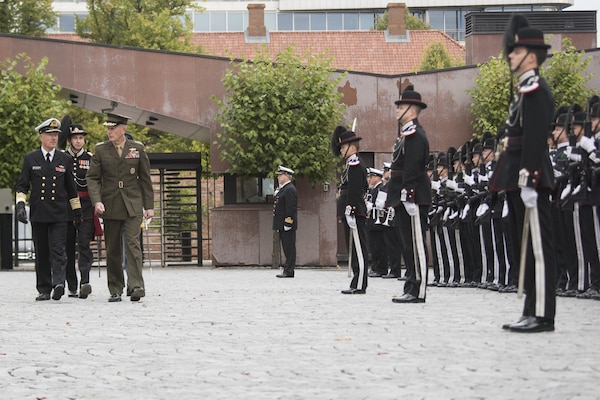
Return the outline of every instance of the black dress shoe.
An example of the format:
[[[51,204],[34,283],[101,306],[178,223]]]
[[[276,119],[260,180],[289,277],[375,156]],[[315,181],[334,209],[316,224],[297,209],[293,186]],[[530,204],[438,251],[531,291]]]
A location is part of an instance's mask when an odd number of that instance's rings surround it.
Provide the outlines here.
[[[366,292],[366,290],[364,290],[353,288],[349,288],[351,289],[342,290],[341,293],[344,294],[365,294]]]
[[[41,301],[50,300],[51,296],[50,297],[50,293],[40,293],[36,298],[35,300],[37,301]]]
[[[511,325],[509,329],[511,332],[532,333],[541,332],[554,331],[554,322],[553,320],[537,317],[529,317],[519,323]]]
[[[515,285],[508,285],[498,291],[501,293],[516,293],[518,290],[517,286]]]
[[[141,297],[143,297],[145,296],[145,292],[143,288],[139,287],[134,287],[131,293],[130,301],[139,301]]]
[[[65,290],[64,285],[60,284],[59,284],[55,286],[53,291],[52,298],[54,300],[60,300],[61,298],[64,294]]]
[[[503,324],[502,327],[502,329],[507,330],[509,330],[511,326],[521,323],[529,317],[523,316],[521,316],[516,322],[512,323]]]
[[[76,290],[69,290],[68,293],[68,297],[78,297],[78,294]]]
[[[375,278],[382,277],[383,275],[377,272],[371,271],[368,273],[368,277]]]
[[[111,294],[111,295],[108,300],[108,302],[120,302],[121,300],[121,294]]]
[[[400,278],[396,275],[391,273],[389,273],[385,275],[380,276],[384,279],[395,279]]]
[[[396,278],[400,281],[406,281],[407,279],[407,277],[406,276],[403,276]]]
[[[294,274],[289,274],[283,273],[281,274],[277,274],[276,277],[279,278],[294,278]]]
[[[425,303],[425,299],[419,298],[414,296],[414,295],[407,293],[406,293],[399,297],[392,298],[392,302],[397,303]]]
[[[84,283],[86,284],[82,284],[80,289],[79,298],[84,299],[86,299],[92,291],[92,288],[90,284],[88,283]]]

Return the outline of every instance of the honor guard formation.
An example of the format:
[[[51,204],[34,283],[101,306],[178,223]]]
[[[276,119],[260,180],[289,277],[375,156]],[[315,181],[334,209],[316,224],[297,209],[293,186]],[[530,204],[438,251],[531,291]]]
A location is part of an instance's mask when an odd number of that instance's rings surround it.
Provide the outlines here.
[[[514,323],[503,324],[502,328],[512,332],[534,332],[553,331],[557,296],[600,300],[600,222],[597,208],[600,203],[600,100],[595,95],[583,106],[575,104],[560,107],[556,112],[550,88],[539,74],[539,68],[545,60],[549,49],[540,30],[532,28],[523,15],[514,15],[505,35],[504,50],[516,83],[505,126],[494,132],[488,132],[459,146],[431,154],[424,128],[419,123],[418,116],[427,106],[412,86],[407,87],[396,102],[399,132],[389,161],[378,167],[366,168],[358,154],[360,137],[342,127],[335,128],[332,139],[332,151],[346,160],[338,192],[338,217],[344,224],[353,279],[344,294],[362,294],[366,292],[368,278],[395,278],[405,281],[403,295],[392,299],[393,303],[425,303],[427,286],[446,288],[479,288],[505,293],[526,294],[522,314]],[[369,270],[367,264],[365,237],[371,253]],[[433,277],[428,281],[428,265],[432,266]],[[406,266],[406,274],[401,274],[401,262]]]

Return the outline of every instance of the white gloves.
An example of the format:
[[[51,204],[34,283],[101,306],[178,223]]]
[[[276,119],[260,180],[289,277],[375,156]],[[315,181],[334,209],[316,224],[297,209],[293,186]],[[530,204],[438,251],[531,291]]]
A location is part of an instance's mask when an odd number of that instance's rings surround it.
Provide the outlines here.
[[[473,176],[471,175],[465,174],[464,177],[464,181],[467,185],[471,186],[475,185],[475,180]]]
[[[560,197],[561,200],[564,200],[571,192],[572,188],[570,183],[568,183],[562,191]]]
[[[569,145],[566,149],[564,154],[568,157],[569,160],[577,162],[581,161],[581,155],[579,154],[573,154],[572,151],[572,147],[570,146]]]
[[[449,179],[446,182],[446,187],[450,188],[448,189],[456,190],[458,188],[458,184],[453,180]]]
[[[377,197],[375,201],[375,207],[379,209],[384,209],[387,198],[387,193],[382,191],[379,191]]]
[[[525,207],[530,208],[532,208],[536,206],[537,202],[538,194],[536,190],[532,188],[528,187],[521,187],[520,195]]]
[[[562,172],[561,172],[558,170],[554,169],[553,171],[554,173],[554,177],[557,178],[561,177],[563,175]]]
[[[439,180],[437,181],[432,181],[431,184],[431,188],[437,192],[439,192],[440,188],[441,188],[441,184]]]
[[[476,211],[476,216],[479,217],[483,216],[489,209],[489,205],[485,203],[481,203],[483,204],[480,204]]]
[[[508,204],[507,200],[505,200],[503,205],[502,212],[502,218],[506,218],[508,216],[509,212]]]
[[[371,202],[366,202],[367,214],[370,214],[373,208],[373,203]]]
[[[468,214],[468,213],[470,209],[470,205],[468,203],[463,209],[461,213],[460,218],[462,220],[464,220]]]
[[[489,180],[489,176],[488,178],[487,174],[482,174],[480,175],[479,176],[479,181],[482,182],[488,182]]]
[[[284,226],[284,231],[288,231],[292,229],[292,227],[290,226]]]
[[[579,146],[587,152],[590,153],[596,150],[596,148],[594,140],[586,136],[583,136],[580,140],[578,144]]]
[[[447,221],[449,217],[451,210],[448,206],[445,211],[443,217],[443,221]]]
[[[354,215],[352,215],[352,207],[349,205],[347,205],[345,211],[345,216],[348,226],[352,229],[356,229],[357,227],[356,223],[356,219]]]
[[[402,202],[407,212],[410,216],[415,216],[417,215],[419,211],[418,207],[415,203],[409,202]]]

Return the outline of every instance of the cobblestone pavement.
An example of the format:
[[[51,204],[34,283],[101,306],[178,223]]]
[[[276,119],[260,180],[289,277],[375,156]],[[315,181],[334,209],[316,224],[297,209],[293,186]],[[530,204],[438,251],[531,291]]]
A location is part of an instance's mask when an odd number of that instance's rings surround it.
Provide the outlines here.
[[[403,282],[371,278],[366,295],[343,295],[339,292],[350,283],[345,270],[297,270],[295,279],[276,279],[274,269],[171,268],[145,270],[147,296],[139,302],[108,303],[105,270],[99,279],[96,269],[92,273],[93,292],[87,300],[64,297],[59,301],[35,302],[35,276],[33,271],[4,271],[0,273],[0,399],[339,399],[600,399],[600,301],[559,298],[555,333],[520,334],[503,331],[500,325],[518,319],[523,304],[516,296],[479,289],[429,288],[426,304],[392,304],[392,296],[401,294]]]

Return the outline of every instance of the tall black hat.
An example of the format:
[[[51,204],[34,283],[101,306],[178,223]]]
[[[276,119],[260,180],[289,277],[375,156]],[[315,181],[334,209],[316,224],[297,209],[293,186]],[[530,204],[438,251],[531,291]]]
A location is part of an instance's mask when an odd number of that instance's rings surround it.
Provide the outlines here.
[[[481,140],[482,142],[482,150],[485,149],[491,149],[491,150],[495,149],[496,142],[494,136],[491,132],[487,131],[488,132],[484,132],[484,133]]]
[[[83,125],[77,124],[71,124],[69,128],[69,137],[73,135],[74,135],[78,134],[86,136],[88,132],[86,132],[82,126]]]
[[[586,123],[587,117],[587,113],[584,111],[579,111],[574,113],[572,123],[575,125],[583,125]]]
[[[546,44],[544,40],[544,36],[542,31],[538,29],[529,26],[529,22],[525,16],[521,14],[516,14],[512,16],[503,38],[503,49],[504,55],[507,59],[509,53],[516,47],[537,48],[547,50],[552,46]]]
[[[424,102],[423,104],[420,93],[416,92],[411,84],[402,93],[400,99],[396,100],[395,103],[397,106],[401,104],[409,104],[416,105],[423,109],[427,108],[427,106]]]
[[[598,103],[593,104],[590,110],[590,116],[593,118],[600,118],[600,102]]]
[[[445,152],[439,152],[437,156],[437,165],[446,168],[448,167],[448,163],[447,156]]]
[[[342,144],[349,143],[361,140],[362,138],[356,135],[355,132],[347,130],[344,126],[337,126],[334,131],[332,136],[331,143],[331,149],[334,155],[338,156],[341,155],[340,149]]]

